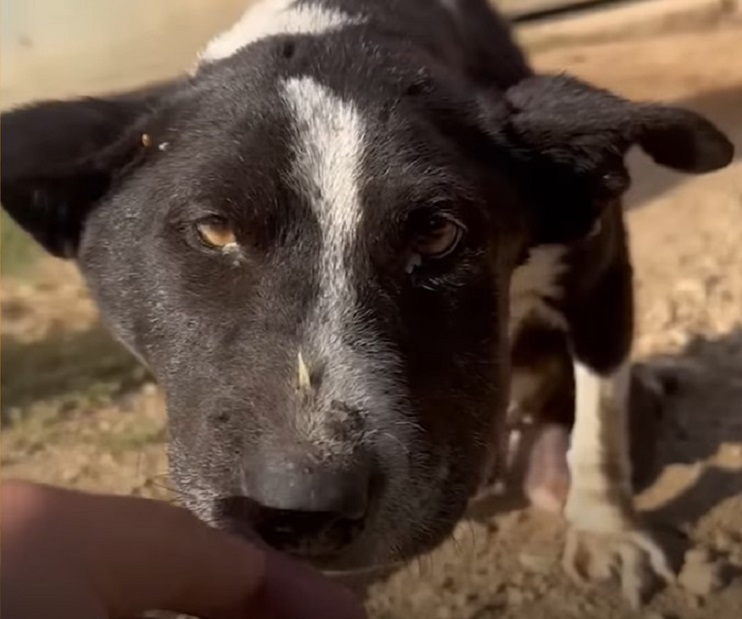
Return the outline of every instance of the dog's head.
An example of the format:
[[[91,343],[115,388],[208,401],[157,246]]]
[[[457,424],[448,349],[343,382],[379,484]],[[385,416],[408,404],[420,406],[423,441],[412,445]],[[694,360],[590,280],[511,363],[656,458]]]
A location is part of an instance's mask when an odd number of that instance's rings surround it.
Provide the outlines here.
[[[566,77],[531,77],[504,92],[482,93],[407,49],[339,34],[325,37],[274,37],[202,69],[193,78],[115,97],[35,104],[2,116],[2,202],[5,210],[53,254],[78,260],[109,328],[150,367],[168,394],[172,474],[188,506],[207,521],[236,530],[249,523],[272,545],[312,558],[325,567],[352,567],[409,556],[440,542],[461,515],[478,479],[506,400],[508,293],[511,272],[527,244],[579,240],[627,186],[623,155],[636,143],[662,164],[694,173],[725,166],[731,156],[730,144],[711,124],[689,111],[631,103]]]

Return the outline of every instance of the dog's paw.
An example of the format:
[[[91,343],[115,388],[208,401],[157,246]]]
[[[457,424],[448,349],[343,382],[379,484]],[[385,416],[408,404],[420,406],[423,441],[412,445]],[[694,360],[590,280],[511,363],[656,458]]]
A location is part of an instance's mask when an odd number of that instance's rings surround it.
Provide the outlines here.
[[[630,526],[611,532],[604,529],[599,531],[572,526],[568,532],[562,561],[563,567],[570,577],[581,584],[610,579],[614,575],[618,576],[624,597],[634,609],[641,607],[646,593],[655,583],[658,577],[668,584],[672,583],[675,578],[664,550],[649,532],[637,526]]]

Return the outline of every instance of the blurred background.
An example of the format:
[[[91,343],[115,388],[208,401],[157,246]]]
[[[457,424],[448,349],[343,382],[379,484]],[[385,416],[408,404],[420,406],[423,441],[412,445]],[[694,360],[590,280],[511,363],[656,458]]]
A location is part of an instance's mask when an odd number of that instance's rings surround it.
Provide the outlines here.
[[[626,203],[638,291],[636,360],[666,372],[671,390],[652,415],[660,430],[655,481],[639,498],[652,519],[674,539],[688,540],[707,549],[707,576],[690,576],[655,598],[646,614],[630,614],[613,588],[579,591],[564,579],[557,563],[563,533],[560,523],[528,511],[509,511],[462,523],[451,543],[369,588],[369,606],[373,617],[463,619],[576,617],[677,619],[742,617],[742,226],[742,166],[738,158],[730,168],[708,176],[688,178],[656,167],[639,153],[630,154],[634,183]],[[146,371],[104,331],[74,265],[46,256],[2,214],[2,297],[1,394],[3,474],[90,489],[172,498],[167,482],[166,431],[162,395]],[[666,100],[701,111],[726,131],[742,151],[742,3],[736,0],[637,0],[630,2],[575,0],[500,0],[499,6],[516,21],[516,34],[540,70],[567,71],[632,98]],[[250,0],[1,0],[0,107],[4,109],[36,99],[103,93],[135,86],[189,69],[207,39],[235,21]]]

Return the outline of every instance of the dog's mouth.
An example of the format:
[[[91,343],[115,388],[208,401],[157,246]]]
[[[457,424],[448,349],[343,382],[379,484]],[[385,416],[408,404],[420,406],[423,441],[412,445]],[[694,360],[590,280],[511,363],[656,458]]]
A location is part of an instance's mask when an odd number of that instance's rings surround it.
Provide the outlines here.
[[[254,526],[253,522],[257,515],[259,506],[253,501],[246,497],[235,496],[216,500],[211,519],[213,525],[263,548],[271,547],[261,536]]]

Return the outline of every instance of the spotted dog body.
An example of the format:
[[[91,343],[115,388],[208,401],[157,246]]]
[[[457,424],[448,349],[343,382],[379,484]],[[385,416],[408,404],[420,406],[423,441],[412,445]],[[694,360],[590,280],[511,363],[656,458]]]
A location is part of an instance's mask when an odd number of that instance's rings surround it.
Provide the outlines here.
[[[623,155],[638,145],[659,164],[689,173],[707,173],[730,163],[733,147],[710,122],[691,112],[661,105],[631,102],[567,76],[536,75],[486,0],[268,0],[252,5],[235,25],[208,43],[187,75],[163,84],[108,97],[37,103],[2,114],[2,205],[52,255],[77,260],[110,331],[149,367],[167,392],[172,477],[186,506],[212,525],[261,536],[268,543],[331,570],[358,569],[413,557],[444,541],[493,466],[507,458],[507,428],[512,419],[528,418],[537,429],[525,485],[532,502],[565,514],[572,527],[565,559],[568,571],[583,574],[581,559],[623,560],[622,583],[633,601],[644,564],[667,577],[664,556],[643,528],[633,506],[627,452],[627,372],[633,325],[631,270],[620,200],[629,183]]]

